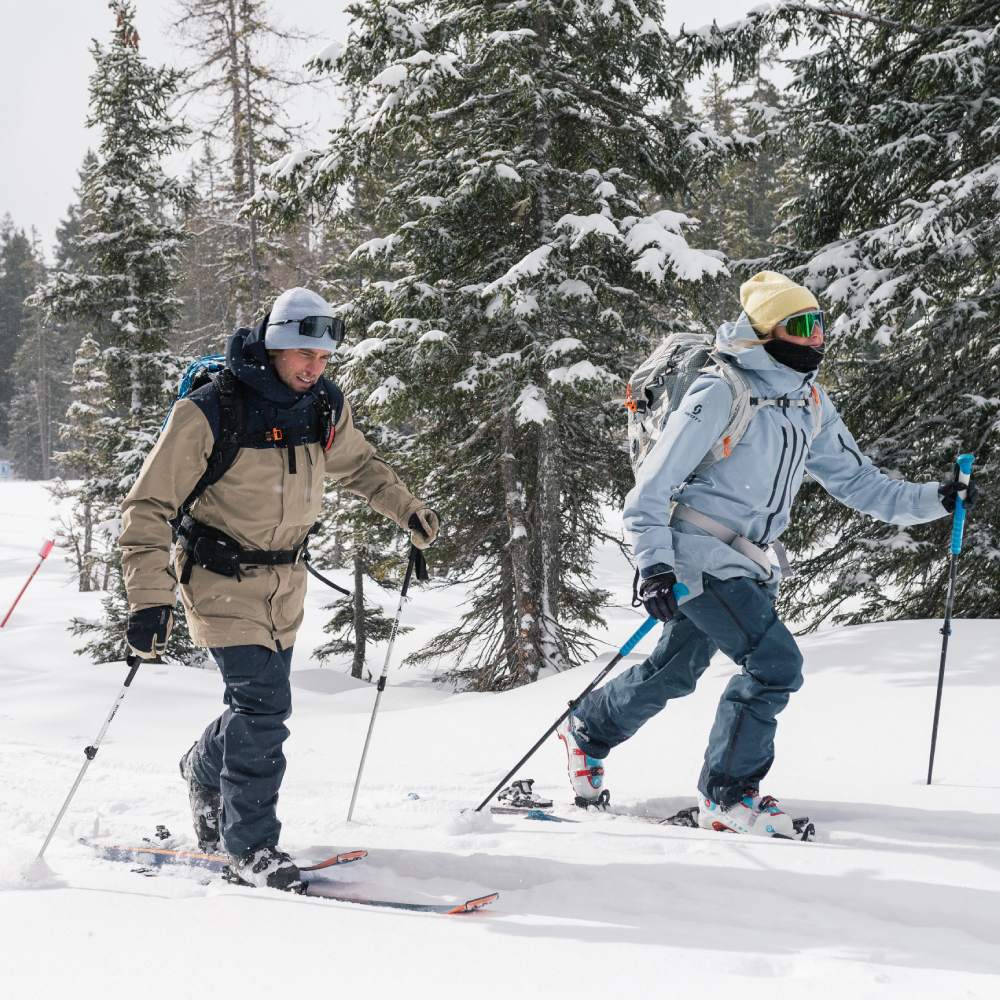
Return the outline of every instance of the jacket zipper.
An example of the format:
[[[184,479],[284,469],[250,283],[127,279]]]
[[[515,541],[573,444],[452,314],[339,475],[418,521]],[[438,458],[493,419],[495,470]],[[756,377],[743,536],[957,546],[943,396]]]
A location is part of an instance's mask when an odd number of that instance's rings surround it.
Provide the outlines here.
[[[792,425],[793,435],[793,442],[788,471],[786,475],[781,496],[778,504],[769,516],[758,544],[766,544],[768,539],[772,523],[778,512],[784,509],[786,496],[788,495],[790,483],[793,473],[797,466],[796,456],[798,452],[799,438],[799,432]],[[804,458],[806,447],[806,435],[802,431],[802,451],[799,459]],[[789,420],[786,412],[785,419]]]
[[[779,479],[788,445],[787,431],[786,427],[782,427],[783,441],[782,451],[779,460],[779,464],[776,471],[772,488],[772,492],[765,506],[769,508],[774,500]]]

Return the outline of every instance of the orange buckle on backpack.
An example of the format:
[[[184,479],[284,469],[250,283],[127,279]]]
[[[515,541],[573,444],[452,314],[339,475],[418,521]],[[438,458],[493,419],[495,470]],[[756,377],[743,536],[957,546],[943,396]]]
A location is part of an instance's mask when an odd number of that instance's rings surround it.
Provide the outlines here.
[[[324,451],[328,452],[333,445],[335,439],[336,427],[331,424],[329,434],[324,445]]]
[[[265,440],[271,443],[282,441],[284,436],[281,428],[274,427],[265,433]]]
[[[632,394],[631,385],[629,382],[626,387],[626,392],[623,406],[633,413],[637,411],[637,404]]]
[[[722,439],[723,451],[723,458],[729,458],[732,452],[731,437],[727,435]]]

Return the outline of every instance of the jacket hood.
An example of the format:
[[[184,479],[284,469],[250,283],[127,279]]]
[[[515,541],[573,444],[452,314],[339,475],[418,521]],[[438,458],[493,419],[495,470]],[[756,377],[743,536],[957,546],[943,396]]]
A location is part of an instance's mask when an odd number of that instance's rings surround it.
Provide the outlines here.
[[[226,364],[238,379],[266,399],[281,406],[290,406],[297,402],[303,395],[293,391],[279,379],[270,362],[264,343],[264,336],[267,320],[267,315],[250,330],[242,329],[236,331],[227,342],[226,355]]]
[[[735,322],[726,321],[718,328],[716,336],[716,350],[724,355],[743,370],[753,374],[766,388],[769,395],[779,396],[810,388],[816,377],[816,371],[807,375],[796,371],[774,360],[764,348],[746,313],[742,312]]]

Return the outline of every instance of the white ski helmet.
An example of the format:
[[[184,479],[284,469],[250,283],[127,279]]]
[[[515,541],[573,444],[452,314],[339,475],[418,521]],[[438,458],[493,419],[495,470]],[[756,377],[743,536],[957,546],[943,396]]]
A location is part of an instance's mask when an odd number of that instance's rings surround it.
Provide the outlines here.
[[[297,287],[285,291],[275,300],[268,317],[264,340],[265,346],[268,350],[303,349],[336,351],[343,338],[344,330],[343,321],[334,316],[332,308],[320,295],[306,288]]]

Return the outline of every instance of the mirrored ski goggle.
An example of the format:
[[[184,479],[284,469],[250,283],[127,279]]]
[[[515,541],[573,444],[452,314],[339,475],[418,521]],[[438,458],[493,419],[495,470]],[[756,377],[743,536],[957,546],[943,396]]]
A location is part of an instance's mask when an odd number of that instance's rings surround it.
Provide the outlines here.
[[[344,338],[345,332],[344,322],[340,318],[324,316],[310,316],[297,320],[287,320],[267,324],[271,326],[298,324],[298,334],[309,338],[318,339],[330,338],[335,344],[340,344]]]
[[[805,339],[812,337],[818,326],[820,332],[825,331],[825,320],[823,311],[815,310],[794,315],[785,319],[782,324],[790,336]]]

